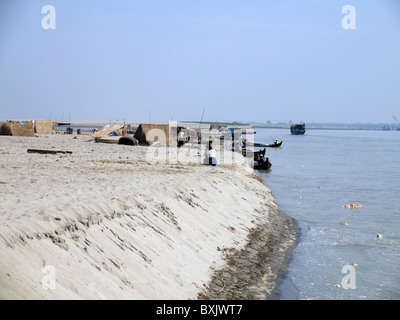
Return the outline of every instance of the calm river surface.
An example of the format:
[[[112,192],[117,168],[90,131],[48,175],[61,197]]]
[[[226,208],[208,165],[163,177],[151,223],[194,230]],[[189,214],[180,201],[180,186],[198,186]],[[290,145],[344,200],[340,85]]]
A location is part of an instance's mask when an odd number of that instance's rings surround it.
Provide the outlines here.
[[[256,129],[255,142],[271,144],[273,138],[284,141],[280,149],[267,148],[267,154],[272,164],[271,172],[259,172],[266,184],[272,191],[280,208],[298,221],[300,234],[298,244],[293,252],[293,259],[289,265],[287,275],[281,287],[280,299],[400,299],[400,131],[328,130],[308,130],[304,136],[293,136],[288,129]],[[347,209],[343,206],[351,203],[363,205],[361,209]]]

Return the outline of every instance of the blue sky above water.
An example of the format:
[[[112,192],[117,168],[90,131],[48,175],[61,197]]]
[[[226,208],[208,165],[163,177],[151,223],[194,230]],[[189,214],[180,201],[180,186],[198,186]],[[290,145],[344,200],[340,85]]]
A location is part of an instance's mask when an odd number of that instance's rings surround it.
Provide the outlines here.
[[[374,0],[343,1],[339,0],[223,1],[154,1],[45,1],[3,0],[0,4],[0,118],[40,118],[88,120],[150,120],[162,121],[175,120],[199,120],[205,108],[204,119],[210,121],[241,121],[370,122],[393,122],[393,114],[400,118],[400,2],[393,0]],[[50,4],[56,9],[56,30],[42,29],[42,6]],[[342,29],[343,5],[352,5],[356,11],[356,30]]]

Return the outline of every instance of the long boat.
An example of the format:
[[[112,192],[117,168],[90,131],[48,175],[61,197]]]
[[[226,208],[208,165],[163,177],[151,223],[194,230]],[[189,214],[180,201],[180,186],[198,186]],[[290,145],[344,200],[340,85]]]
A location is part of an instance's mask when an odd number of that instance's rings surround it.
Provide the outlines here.
[[[269,160],[267,157],[265,161],[260,163],[261,162],[256,162],[255,160],[254,164],[254,169],[257,170],[270,170],[270,169],[272,165]]]
[[[276,142],[272,144],[267,145],[266,147],[270,147],[275,148],[280,147],[282,145],[282,141],[278,142]]]
[[[270,169],[272,165],[270,162],[268,157],[265,157],[265,153],[266,149],[265,149],[255,152],[254,153],[254,169],[259,170],[270,170]]]
[[[246,142],[244,143],[244,147],[249,146],[257,147],[261,148],[265,148],[268,147],[273,148],[280,147],[282,145],[282,141],[277,143],[275,142],[276,143],[265,145],[267,144],[256,143]]]
[[[270,162],[268,157],[265,157],[266,149],[265,147],[263,150],[255,151],[251,150],[253,149],[242,148],[242,155],[246,157],[252,157],[253,159],[253,168],[256,170],[270,170],[270,169],[272,165]]]

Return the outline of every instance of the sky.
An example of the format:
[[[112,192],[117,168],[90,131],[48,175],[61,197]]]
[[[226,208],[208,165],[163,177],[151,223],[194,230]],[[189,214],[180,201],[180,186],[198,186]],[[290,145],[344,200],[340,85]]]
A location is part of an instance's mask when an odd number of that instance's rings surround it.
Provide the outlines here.
[[[294,122],[393,123],[393,115],[400,119],[400,0],[189,0],[104,1],[0,0],[0,119],[34,119],[69,120],[200,121],[204,111],[204,121],[240,122]],[[41,12],[46,4],[55,8],[55,19],[49,20],[48,11]],[[55,29],[43,28],[42,20],[46,23],[55,20]],[[350,4],[354,9],[354,15],[341,9]],[[343,26],[355,21],[355,30]]]

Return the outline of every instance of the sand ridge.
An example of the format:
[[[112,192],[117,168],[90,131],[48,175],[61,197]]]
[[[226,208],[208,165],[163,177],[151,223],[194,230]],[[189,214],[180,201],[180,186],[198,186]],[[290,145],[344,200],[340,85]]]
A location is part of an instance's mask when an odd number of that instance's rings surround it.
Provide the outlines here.
[[[277,207],[270,190],[258,180],[245,164],[243,157],[228,152],[220,153],[219,166],[211,167],[202,164],[203,150],[196,147],[179,150],[171,149],[126,146],[94,143],[88,136],[50,135],[40,135],[31,138],[17,137],[0,137],[0,188],[2,200],[0,211],[0,299],[194,299],[207,297],[203,290],[213,292],[212,280],[217,271],[223,269],[232,258],[227,259],[227,249],[245,250],[253,231],[261,225],[283,229],[288,219]],[[72,151],[72,154],[43,155],[26,153],[28,148],[42,148]],[[46,286],[49,277],[48,270],[53,270],[55,288]],[[154,153],[164,154],[167,161]],[[186,156],[179,156],[179,152],[184,152]],[[258,275],[253,282],[261,280]]]

